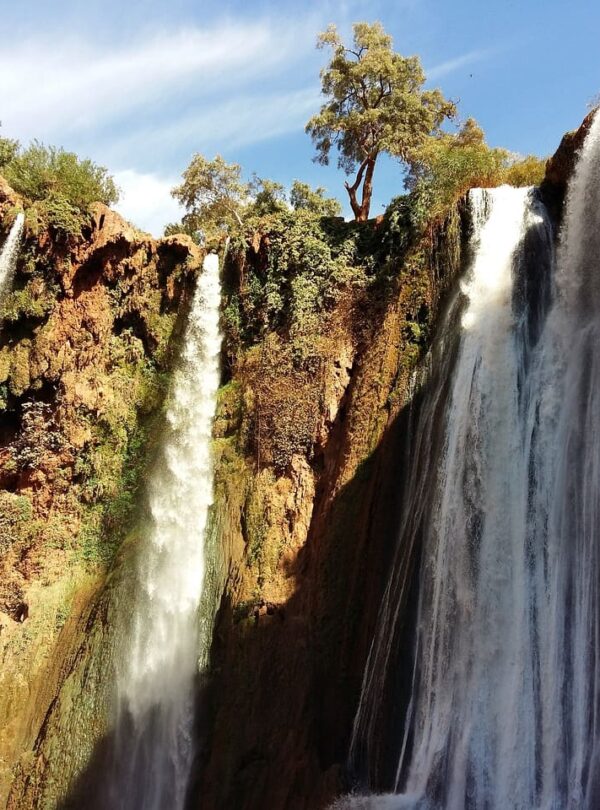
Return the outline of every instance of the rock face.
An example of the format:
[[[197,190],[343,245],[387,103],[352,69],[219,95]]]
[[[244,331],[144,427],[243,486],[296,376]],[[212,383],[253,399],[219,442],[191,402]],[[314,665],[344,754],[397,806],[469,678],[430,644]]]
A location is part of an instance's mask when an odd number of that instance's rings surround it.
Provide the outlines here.
[[[259,354],[251,350],[237,366],[217,423],[217,523],[224,539],[225,585],[216,623],[212,653],[211,721],[194,791],[199,808],[250,810],[316,810],[327,805],[346,786],[345,761],[365,663],[395,541],[403,467],[403,447],[408,431],[411,380],[418,354],[412,335],[420,316],[424,329],[434,321],[447,286],[459,271],[463,257],[465,224],[457,208],[447,221],[425,236],[395,271],[403,280],[385,300],[358,303],[347,300],[339,304],[324,327],[318,369],[304,373],[287,360],[285,348],[274,334],[266,339]],[[248,423],[256,427],[248,454]]]
[[[327,333],[332,336],[318,373],[303,381],[282,359],[281,347],[276,340],[260,359],[247,361],[234,372],[239,421],[222,419],[217,500],[219,523],[225,539],[225,585],[213,641],[212,721],[195,788],[198,808],[253,810],[314,810],[327,807],[335,796],[351,787],[346,758],[366,660],[399,524],[401,481],[411,473],[403,459],[410,432],[414,348],[407,330],[423,311],[431,333],[447,287],[464,265],[467,222],[456,212],[403,259],[400,286],[385,306],[364,311],[342,306]],[[260,410],[262,401],[273,405],[262,418],[269,438],[279,435],[280,449],[289,423],[308,438],[303,454],[296,451],[281,464],[271,447],[256,448],[250,469],[238,457],[249,411]],[[589,116],[579,130],[566,136],[548,166],[542,192],[557,224],[576,156],[591,122]],[[415,556],[406,558],[408,583],[416,564]],[[396,705],[409,684],[397,683]],[[416,597],[408,591],[406,618]],[[229,400],[222,413],[237,412]]]
[[[545,178],[541,185],[541,190],[545,203],[556,221],[560,220],[567,189],[568,181],[573,172],[578,153],[582,146],[591,125],[595,111],[591,111],[586,117],[578,129],[565,134],[556,152],[547,162]]]
[[[364,668],[397,535],[402,479],[411,474],[404,461],[410,430],[415,371],[430,342],[447,289],[465,264],[468,220],[460,204],[390,264],[392,282],[383,293],[350,285],[315,326],[312,345],[292,341],[284,329],[269,328],[241,349],[227,332],[224,376],[214,428],[215,503],[211,521],[205,612],[216,613],[190,804],[204,810],[320,810],[349,785],[346,758]],[[113,212],[98,205],[88,227],[77,237],[27,224],[13,291],[3,305],[0,343],[0,805],[19,810],[45,807],[82,808],[90,775],[111,732],[106,715],[112,677],[111,634],[127,604],[119,600],[136,531],[135,506],[160,430],[161,408],[194,277],[203,256],[185,236],[155,241],[137,232]],[[557,221],[575,156],[590,123],[588,118],[579,130],[566,136],[549,164],[542,192]],[[230,256],[223,280],[244,305],[249,271],[264,279],[274,246],[266,234],[256,234],[244,256]],[[0,231],[6,233],[20,201],[0,179]],[[374,243],[385,238],[385,221],[372,227]],[[413,556],[406,561],[408,581],[418,560]],[[321,258],[323,245],[313,240],[310,248]]]
[[[132,523],[133,509],[148,458],[178,334],[185,317],[186,301],[203,256],[187,237],[155,241],[139,233],[108,208],[98,205],[83,233],[73,236],[49,228],[42,230],[27,218],[13,290],[2,304],[0,340],[0,714],[0,807],[8,800],[11,807],[51,806],[64,787],[57,783],[55,795],[41,791],[34,775],[44,773],[46,732],[62,688],[76,703],[78,686],[71,675],[82,656],[82,641],[106,632],[101,617],[107,572]],[[6,233],[20,201],[2,180],[0,184],[0,228]],[[67,778],[73,768],[65,763],[59,739],[53,739],[51,749]],[[85,729],[88,747],[94,743],[92,726]],[[85,745],[77,757],[86,757]]]

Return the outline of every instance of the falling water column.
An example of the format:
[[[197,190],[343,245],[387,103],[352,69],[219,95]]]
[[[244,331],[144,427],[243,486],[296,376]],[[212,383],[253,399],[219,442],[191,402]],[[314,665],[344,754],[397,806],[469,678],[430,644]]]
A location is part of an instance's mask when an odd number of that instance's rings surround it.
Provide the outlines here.
[[[0,253],[0,300],[9,292],[15,268],[17,256],[24,225],[24,213],[19,213],[16,217],[8,236],[4,244]]]
[[[194,695],[198,656],[198,610],[204,581],[204,537],[212,496],[211,431],[219,379],[219,358],[221,342],[219,327],[220,284],[218,256],[207,255],[192,302],[179,365],[175,371],[166,414],[167,423],[162,452],[150,479],[147,518],[139,550],[131,629],[124,639],[117,666],[118,717],[113,774],[108,774],[110,807],[131,810],[182,810],[193,758]]]
[[[552,232],[545,212],[532,190],[505,188],[472,192],[474,264],[461,286],[466,300],[459,324],[458,344],[444,420],[444,436],[431,486],[410,489],[404,508],[406,515],[422,515],[418,527],[406,523],[399,540],[400,547],[411,542],[411,533],[422,536],[423,550],[414,676],[406,730],[400,730],[395,744],[398,763],[393,796],[351,800],[341,806],[422,810],[532,810],[538,796],[540,699],[539,644],[546,615],[543,581],[546,562],[543,543],[534,543],[530,526],[532,477],[531,447],[539,433],[539,386],[535,384],[539,329],[524,291],[528,284],[527,259],[530,253],[551,268]],[[369,748],[373,713],[385,710],[378,702],[391,658],[389,640],[396,637],[395,623],[400,619],[393,603],[395,590],[388,587],[366,672],[352,745]],[[420,420],[414,445],[427,448],[428,422]],[[528,249],[532,233],[538,233],[535,252]],[[401,570],[392,571],[391,583],[403,575]]]

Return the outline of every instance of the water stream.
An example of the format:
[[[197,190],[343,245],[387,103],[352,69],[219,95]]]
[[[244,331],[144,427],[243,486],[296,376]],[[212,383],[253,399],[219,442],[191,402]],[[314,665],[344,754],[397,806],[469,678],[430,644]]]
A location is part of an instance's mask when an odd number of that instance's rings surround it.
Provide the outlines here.
[[[368,663],[352,742],[352,762],[364,795],[344,800],[340,806],[429,810],[583,810],[600,807],[600,116],[596,116],[572,179],[556,258],[549,220],[535,190],[503,188],[471,192],[474,259],[444,325],[439,341],[455,348],[452,375],[445,401],[443,435],[437,449],[431,449],[427,401],[416,429],[415,471],[423,470],[423,453],[434,466],[425,486],[408,486],[399,548],[422,543],[418,615],[412,654],[402,664],[414,668],[405,717],[385,751],[396,763],[384,795],[369,795],[382,783],[370,766],[380,748],[377,732],[396,658],[402,553],[389,581]],[[425,395],[439,400],[441,381]]]
[[[192,302],[178,367],[174,374],[166,412],[166,430],[160,454],[149,483],[148,514],[139,551],[130,626],[117,657],[116,685],[118,712],[113,771],[106,775],[104,807],[128,810],[183,810],[194,754],[194,720],[199,651],[199,609],[205,574],[205,533],[214,491],[210,442],[219,378],[220,333],[219,328],[220,281],[218,256],[210,253],[205,259]]]
[[[24,213],[18,213],[0,252],[0,301],[11,289],[18,253],[24,226]]]

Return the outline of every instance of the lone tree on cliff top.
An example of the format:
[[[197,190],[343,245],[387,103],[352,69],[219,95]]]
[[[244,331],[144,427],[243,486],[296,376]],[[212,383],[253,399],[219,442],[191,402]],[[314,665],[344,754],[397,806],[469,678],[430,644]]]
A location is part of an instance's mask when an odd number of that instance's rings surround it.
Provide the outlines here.
[[[447,101],[439,90],[422,90],[425,77],[419,57],[404,57],[392,50],[392,38],[385,32],[380,22],[354,24],[353,47],[345,47],[334,25],[318,36],[318,47],[331,47],[332,55],[330,62],[321,72],[322,92],[327,99],[318,114],[312,117],[306,127],[317,149],[316,162],[328,165],[331,148],[335,146],[339,152],[338,165],[348,176],[356,173],[353,183],[345,182],[356,221],[368,220],[372,193],[373,174],[378,156],[384,151],[408,163],[431,136],[437,135],[445,119],[453,117],[456,111],[454,103]],[[362,184],[362,194],[359,202],[358,195]]]

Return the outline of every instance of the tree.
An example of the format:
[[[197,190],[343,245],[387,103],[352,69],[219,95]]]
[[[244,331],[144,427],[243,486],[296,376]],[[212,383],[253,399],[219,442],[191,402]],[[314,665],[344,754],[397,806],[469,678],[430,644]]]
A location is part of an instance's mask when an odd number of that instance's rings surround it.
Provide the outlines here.
[[[314,189],[308,184],[295,179],[290,194],[290,202],[294,210],[307,210],[320,216],[331,217],[340,216],[342,209],[341,205],[337,199],[325,197],[325,188],[319,187]]]
[[[489,146],[485,140],[484,132],[473,118],[468,118],[455,133],[443,133],[434,138],[427,139],[423,146],[412,155],[406,182],[407,188],[423,200],[428,199],[428,212],[430,217],[437,218],[445,216],[451,205],[473,187],[494,187],[504,183],[516,186],[538,185],[544,177],[545,161],[534,156],[518,157],[501,148]]]
[[[267,179],[261,178],[254,174],[248,187],[250,195],[253,197],[252,211],[259,216],[274,214],[286,210],[286,191],[284,186],[278,182]]]
[[[242,226],[241,212],[248,198],[249,186],[241,181],[241,167],[237,164],[229,164],[218,154],[212,161],[199,154],[195,154],[182,176],[184,182],[172,190],[172,196],[185,207],[186,213],[183,218],[183,228],[187,233],[202,232],[205,236],[212,231],[227,231]]]
[[[109,206],[119,200],[119,191],[107,169],[94,163],[88,159],[80,159],[76,154],[57,147],[49,146],[34,140],[27,148],[21,151],[14,147],[15,142],[8,142],[8,158],[2,170],[5,177],[14,190],[33,202],[50,200],[74,207],[83,212],[88,210],[90,205],[95,202],[102,202]]]
[[[381,23],[355,23],[352,47],[345,46],[333,24],[319,36],[318,47],[331,47],[332,54],[330,62],[321,72],[322,93],[328,100],[306,125],[306,132],[311,135],[317,151],[316,161],[327,166],[332,146],[338,149],[338,166],[350,175],[356,172],[353,182],[345,184],[356,221],[368,220],[372,193],[373,176],[377,158],[384,151],[404,161],[430,137],[439,133],[443,121],[454,116],[456,111],[454,103],[445,99],[439,90],[423,90],[425,75],[418,57],[404,57],[392,50],[392,39],[384,30]],[[362,192],[360,202],[358,196],[362,184]]]

